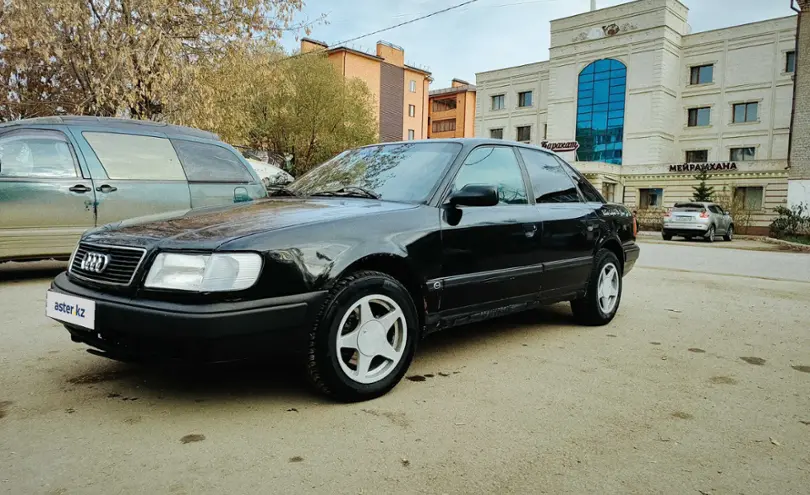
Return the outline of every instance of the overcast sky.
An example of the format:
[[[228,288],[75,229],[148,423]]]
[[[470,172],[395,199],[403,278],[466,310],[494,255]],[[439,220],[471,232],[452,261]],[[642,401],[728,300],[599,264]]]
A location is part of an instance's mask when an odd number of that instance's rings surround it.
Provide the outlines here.
[[[470,5],[351,43],[352,47],[374,53],[377,40],[381,39],[403,47],[407,64],[431,70],[434,78],[431,89],[446,88],[454,77],[475,83],[475,73],[548,59],[550,20],[589,11],[590,0],[479,0]],[[315,19],[322,14],[327,14],[328,23],[314,27],[311,37],[332,44],[457,4],[463,0],[306,0],[305,8],[298,20]],[[682,0],[689,8],[689,22],[694,32],[703,31],[791,15],[789,0]],[[629,2],[624,0],[597,0],[597,9]],[[296,49],[298,44],[292,35],[283,40],[286,49]]]

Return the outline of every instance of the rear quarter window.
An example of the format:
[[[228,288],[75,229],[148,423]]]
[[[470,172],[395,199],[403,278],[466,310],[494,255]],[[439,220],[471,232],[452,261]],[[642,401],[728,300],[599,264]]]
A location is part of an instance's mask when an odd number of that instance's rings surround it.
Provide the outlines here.
[[[179,156],[183,167],[190,182],[213,182],[248,183],[254,180],[252,176],[234,153],[226,148],[206,143],[181,140],[171,140]]]
[[[169,139],[149,136],[99,132],[83,132],[83,136],[95,153],[110,179],[185,181],[185,175],[179,159]]]

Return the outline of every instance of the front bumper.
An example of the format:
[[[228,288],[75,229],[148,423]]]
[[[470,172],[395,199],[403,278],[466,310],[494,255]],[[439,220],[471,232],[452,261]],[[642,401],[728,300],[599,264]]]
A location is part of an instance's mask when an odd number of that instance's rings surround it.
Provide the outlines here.
[[[102,351],[97,353],[115,359],[127,361],[172,360],[212,362],[249,358],[278,351],[295,351],[303,348],[317,312],[325,297],[325,291],[259,300],[205,304],[182,304],[153,300],[143,300],[97,291],[72,283],[63,272],[51,284],[52,291],[96,301],[95,331],[64,323],[74,341],[85,343]]]

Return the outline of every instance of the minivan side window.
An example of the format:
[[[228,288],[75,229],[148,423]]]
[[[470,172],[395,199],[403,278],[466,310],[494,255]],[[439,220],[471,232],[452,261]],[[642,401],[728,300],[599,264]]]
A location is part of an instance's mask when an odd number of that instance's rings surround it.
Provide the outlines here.
[[[453,191],[457,191],[469,184],[485,184],[497,187],[500,205],[515,205],[528,203],[525,185],[517,159],[511,147],[498,146],[492,147],[486,146],[473,149],[465,160],[457,175],[453,184]]]
[[[186,177],[177,155],[169,139],[149,136],[87,131],[82,134],[95,153],[110,179],[170,181],[185,181]]]
[[[569,175],[577,184],[586,202],[590,202],[605,203],[605,201],[601,195],[591,184],[588,180],[584,178],[581,174],[574,170],[572,166],[560,158],[556,156],[557,161],[561,163],[563,167]]]
[[[172,141],[179,156],[189,182],[215,182],[246,183],[252,182],[254,179],[234,153],[223,147],[205,143],[173,139]]]
[[[522,148],[518,148],[526,166],[531,181],[536,203],[579,203],[581,200],[574,183],[562,166],[553,156],[545,152]]]
[[[34,130],[20,130],[0,135],[0,178],[74,178],[79,176],[76,160],[66,137],[60,131]]]

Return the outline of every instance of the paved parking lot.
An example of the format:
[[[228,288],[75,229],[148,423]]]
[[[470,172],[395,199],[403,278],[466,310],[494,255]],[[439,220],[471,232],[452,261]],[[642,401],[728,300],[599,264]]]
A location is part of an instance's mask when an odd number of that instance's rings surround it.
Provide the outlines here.
[[[44,317],[44,290],[60,265],[0,266],[0,493],[20,494],[205,493],[649,493],[700,494],[808,493],[810,474],[810,254],[738,249],[679,242],[644,244],[638,268],[627,277],[621,310],[611,326],[589,329],[573,325],[566,305],[450,331],[424,341],[409,375],[391,394],[371,402],[344,406],[325,402],[308,391],[294,363],[283,360],[261,364],[198,369],[150,369],[119,364],[89,355],[60,326]]]

